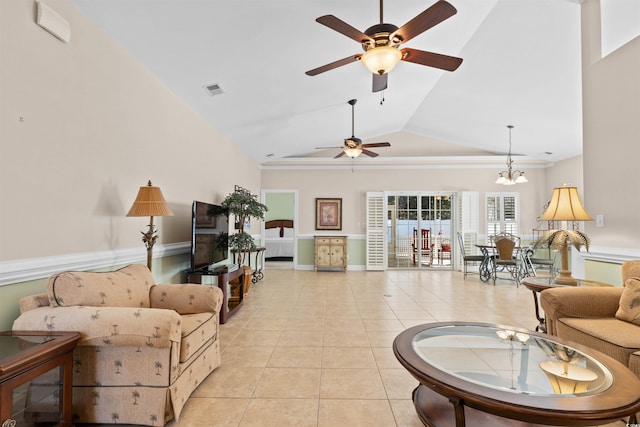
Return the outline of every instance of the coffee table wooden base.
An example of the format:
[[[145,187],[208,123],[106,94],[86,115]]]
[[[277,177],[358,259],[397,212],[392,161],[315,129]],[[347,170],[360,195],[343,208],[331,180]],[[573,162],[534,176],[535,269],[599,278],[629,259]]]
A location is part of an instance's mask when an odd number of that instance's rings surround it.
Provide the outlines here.
[[[431,427],[464,427],[465,425],[474,426],[509,427],[543,427],[543,425],[509,419],[482,412],[469,407],[465,407],[463,402],[460,400],[451,401],[447,398],[430,389],[426,386],[421,384],[413,391],[413,399],[415,408],[418,416],[425,425]]]

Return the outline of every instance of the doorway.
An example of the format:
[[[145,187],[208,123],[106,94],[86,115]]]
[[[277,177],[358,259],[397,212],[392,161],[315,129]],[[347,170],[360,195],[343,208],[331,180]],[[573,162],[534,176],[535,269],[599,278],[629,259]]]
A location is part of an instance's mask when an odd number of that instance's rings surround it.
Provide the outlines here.
[[[265,246],[265,269],[296,269],[297,262],[298,194],[297,190],[261,190],[261,202],[266,205],[268,209],[266,213],[261,232],[261,246]],[[277,228],[266,228],[267,224],[277,223]]]
[[[454,237],[453,223],[455,198],[453,193],[430,192],[404,193],[393,193],[387,192],[386,197],[387,227],[387,258],[388,268],[404,268],[453,269],[453,257]]]

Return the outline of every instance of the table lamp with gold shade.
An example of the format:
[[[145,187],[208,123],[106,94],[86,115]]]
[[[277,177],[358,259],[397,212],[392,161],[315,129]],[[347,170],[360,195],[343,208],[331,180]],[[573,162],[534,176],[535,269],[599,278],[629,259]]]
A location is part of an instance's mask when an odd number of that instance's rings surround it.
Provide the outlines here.
[[[150,180],[147,185],[141,187],[133,204],[126,216],[131,217],[150,216],[149,228],[147,232],[141,232],[143,236],[142,238],[147,250],[147,266],[151,271],[152,263],[152,255],[153,247],[158,237],[156,231],[153,221],[154,216],[173,216],[174,214],[169,207],[162,193],[160,188],[152,185]]]
[[[589,246],[589,238],[583,233],[577,230],[567,229],[566,226],[561,229],[549,230],[545,232],[535,246],[547,244],[553,247],[561,247],[562,264],[558,275],[555,279],[555,283],[567,285],[577,285],[577,280],[571,276],[568,260],[568,245],[570,244],[579,250],[583,245],[588,252]],[[541,220],[554,221],[587,221],[592,220],[589,214],[585,211],[576,188],[565,185],[554,189],[551,200],[547,209],[540,218]]]

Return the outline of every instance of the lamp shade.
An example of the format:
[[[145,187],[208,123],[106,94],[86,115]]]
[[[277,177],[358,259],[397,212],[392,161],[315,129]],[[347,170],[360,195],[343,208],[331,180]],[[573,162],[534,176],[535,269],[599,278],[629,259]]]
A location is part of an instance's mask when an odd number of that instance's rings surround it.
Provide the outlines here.
[[[563,186],[554,189],[550,203],[547,209],[540,218],[541,220],[568,221],[584,221],[593,220],[585,210],[581,201],[576,187]]]
[[[156,216],[173,216],[174,214],[168,206],[160,188],[152,185],[151,181],[149,181],[147,186],[140,187],[138,194],[132,206],[126,216],[129,217]]]
[[[375,74],[384,74],[392,70],[402,58],[402,53],[397,48],[389,46],[379,46],[368,50],[362,55],[361,60],[370,71]]]

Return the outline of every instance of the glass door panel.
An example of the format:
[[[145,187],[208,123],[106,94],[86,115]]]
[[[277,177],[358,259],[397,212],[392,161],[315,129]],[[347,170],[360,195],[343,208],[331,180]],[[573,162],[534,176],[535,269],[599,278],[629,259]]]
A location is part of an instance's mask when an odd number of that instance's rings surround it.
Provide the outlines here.
[[[416,195],[392,194],[387,197],[387,230],[388,268],[451,268],[452,237],[452,194],[434,194],[416,193]]]

